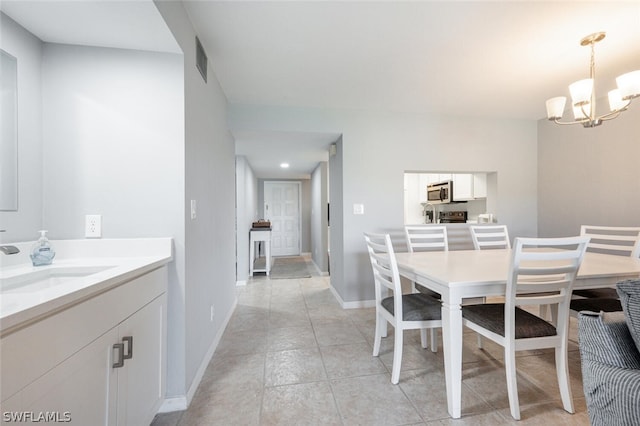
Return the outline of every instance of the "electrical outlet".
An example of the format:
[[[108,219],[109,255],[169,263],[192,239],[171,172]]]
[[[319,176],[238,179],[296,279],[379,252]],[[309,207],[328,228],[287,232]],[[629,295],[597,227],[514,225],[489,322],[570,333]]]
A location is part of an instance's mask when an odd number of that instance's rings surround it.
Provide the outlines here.
[[[85,220],[85,238],[101,238],[101,215],[86,215]]]
[[[210,307],[210,321],[213,322],[215,314],[215,309],[213,303]]]

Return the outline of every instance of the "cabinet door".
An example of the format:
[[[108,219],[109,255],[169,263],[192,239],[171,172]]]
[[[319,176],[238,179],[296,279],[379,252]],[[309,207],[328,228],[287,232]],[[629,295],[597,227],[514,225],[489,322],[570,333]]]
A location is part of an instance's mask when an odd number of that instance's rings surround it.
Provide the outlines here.
[[[477,173],[473,175],[473,184],[474,198],[487,198],[487,175],[484,173]]]
[[[471,200],[473,199],[473,178],[472,174],[453,174],[453,190],[454,200],[458,201]]]
[[[124,366],[118,369],[118,425],[146,425],[150,424],[158,410],[164,396],[165,385],[164,381],[166,364],[164,335],[165,323],[166,296],[163,294],[138,311],[119,326],[119,341],[129,336],[133,338],[131,348],[125,343],[125,353],[131,352],[131,358],[124,361]]]
[[[115,415],[116,409],[115,405],[117,388],[117,372],[112,368],[113,358],[113,342],[117,340],[117,330],[111,330],[45,374],[22,390],[20,394],[22,399],[21,410],[36,415],[43,413],[54,417],[55,422],[69,422],[74,425],[116,425]]]

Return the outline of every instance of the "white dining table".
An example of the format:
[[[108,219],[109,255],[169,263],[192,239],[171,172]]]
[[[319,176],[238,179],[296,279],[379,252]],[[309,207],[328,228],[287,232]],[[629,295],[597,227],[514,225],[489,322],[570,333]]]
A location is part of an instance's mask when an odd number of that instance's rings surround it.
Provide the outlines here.
[[[442,329],[448,411],[451,418],[460,418],[461,413],[463,327],[462,323],[461,304],[463,298],[504,295],[506,288],[506,280],[512,255],[512,249],[501,249],[497,250],[472,250],[437,252],[396,253],[399,274],[440,294],[442,302]],[[591,253],[586,252],[573,289],[610,287],[620,280],[640,277],[640,260],[628,257]]]

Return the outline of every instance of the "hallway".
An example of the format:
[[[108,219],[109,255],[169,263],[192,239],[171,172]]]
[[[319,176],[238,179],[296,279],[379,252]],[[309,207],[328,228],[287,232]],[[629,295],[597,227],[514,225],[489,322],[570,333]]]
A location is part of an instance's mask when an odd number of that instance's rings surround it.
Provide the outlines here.
[[[465,338],[463,381],[463,418],[454,422],[447,414],[441,341],[436,355],[420,347],[418,331],[405,332],[405,344],[400,385],[390,384],[393,349],[393,328],[383,341],[380,358],[371,356],[375,321],[373,308],[342,310],[329,289],[329,277],[315,276],[306,279],[276,280],[262,276],[252,278],[245,287],[238,287],[238,305],[190,406],[187,411],[157,415],[153,426],[232,425],[300,425],[304,424],[361,425],[540,424],[589,425],[583,394],[574,322],[570,347],[572,383],[576,414],[572,415],[562,410],[551,352],[541,351],[518,353],[520,403],[523,421],[515,422],[509,413],[501,349],[487,341],[484,350],[477,350],[475,334],[467,332]]]

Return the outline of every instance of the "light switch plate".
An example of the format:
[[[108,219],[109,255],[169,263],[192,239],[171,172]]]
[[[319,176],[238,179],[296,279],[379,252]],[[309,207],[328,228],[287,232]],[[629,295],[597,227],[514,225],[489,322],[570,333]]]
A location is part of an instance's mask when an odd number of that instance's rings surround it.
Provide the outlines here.
[[[197,214],[196,209],[197,211],[196,200],[191,200],[190,203],[190,212],[191,212],[190,216],[192,220],[195,219],[196,219]]]
[[[353,207],[353,214],[356,215],[363,215],[364,213],[364,205],[362,204],[354,204]]]

